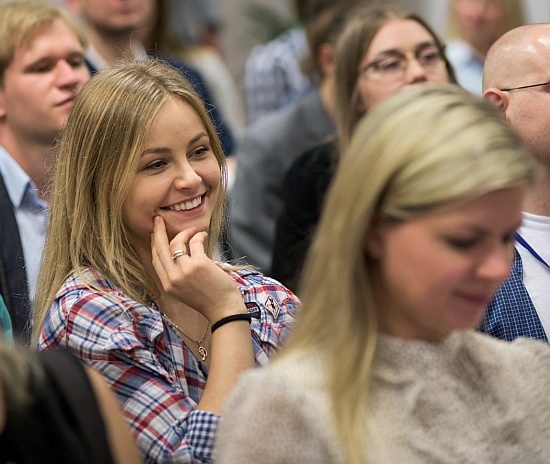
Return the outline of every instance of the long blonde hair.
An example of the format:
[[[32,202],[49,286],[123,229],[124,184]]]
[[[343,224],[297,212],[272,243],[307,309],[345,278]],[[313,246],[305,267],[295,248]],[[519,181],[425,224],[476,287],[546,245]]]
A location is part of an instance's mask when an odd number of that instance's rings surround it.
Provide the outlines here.
[[[147,60],[125,64],[98,73],[84,87],[69,112],[67,123],[59,143],[53,186],[50,220],[34,308],[34,331],[37,338],[48,309],[58,291],[70,273],[74,271],[81,276],[84,267],[92,267],[133,299],[143,303],[160,292],[153,279],[145,270],[128,238],[128,231],[122,219],[122,207],[130,187],[154,117],[168,98],[175,98],[191,106],[200,117],[205,127],[220,169],[221,187],[212,215],[205,252],[212,258],[224,221],[224,209],[227,178],[225,159],[216,131],[202,102],[182,74],[170,66],[154,60]]]
[[[302,312],[286,347],[279,359],[284,359],[285,354],[303,350],[321,352],[326,358],[328,388],[337,429],[344,444],[348,463],[364,462],[364,436],[368,390],[378,331],[374,301],[369,276],[369,264],[363,251],[363,243],[369,227],[375,217],[382,216],[404,221],[439,206],[468,200],[500,188],[529,183],[533,177],[532,163],[515,134],[500,119],[492,107],[453,84],[419,84],[406,89],[380,103],[358,124],[349,149],[341,161],[328,195],[317,233],[305,264],[301,290]]]

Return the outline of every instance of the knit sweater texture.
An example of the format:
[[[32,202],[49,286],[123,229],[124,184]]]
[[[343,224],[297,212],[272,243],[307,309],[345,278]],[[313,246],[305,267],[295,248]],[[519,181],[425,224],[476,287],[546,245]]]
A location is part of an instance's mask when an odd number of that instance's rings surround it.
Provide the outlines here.
[[[409,341],[380,334],[376,351],[363,434],[366,463],[493,463],[506,464],[550,462],[550,399],[547,392],[550,381],[550,348],[548,344],[523,338],[509,343],[472,331],[454,332],[441,343]],[[250,372],[244,375],[232,395],[224,413],[217,443],[217,462],[223,464],[260,462],[264,464],[285,463],[345,464],[346,460],[332,417],[330,402],[326,389],[327,365],[320,353],[294,353],[263,369]]]

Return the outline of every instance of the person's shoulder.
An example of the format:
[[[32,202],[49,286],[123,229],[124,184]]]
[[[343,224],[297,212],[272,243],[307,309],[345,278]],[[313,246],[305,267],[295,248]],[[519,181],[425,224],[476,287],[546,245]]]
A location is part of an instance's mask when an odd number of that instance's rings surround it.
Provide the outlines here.
[[[287,288],[281,283],[273,278],[266,275],[257,269],[251,267],[241,268],[230,273],[235,283],[244,291],[248,291],[255,286],[266,290],[267,291],[275,291],[284,293],[295,297],[292,291]]]
[[[234,443],[247,443],[250,439],[250,430],[256,430],[264,424],[271,424],[278,432],[280,440],[273,446],[260,446],[261,451],[270,454],[266,459],[270,462],[339,462],[340,448],[335,437],[330,401],[325,387],[313,390],[305,383],[288,376],[287,368],[294,369],[293,361],[287,360],[286,355],[284,362],[278,359],[267,367],[248,371],[242,375],[227,402],[218,436],[218,454],[221,463],[249,462],[251,454],[244,453]],[[312,370],[304,371],[304,377],[309,373],[317,374]],[[285,444],[280,449],[279,442]]]
[[[149,56],[165,63],[180,71],[193,85],[204,82],[204,80],[200,72],[196,67],[181,59],[169,55],[165,55],[154,52],[150,52]]]
[[[324,109],[320,97],[319,88],[312,88],[294,101],[264,116],[257,122],[249,126],[249,133],[257,138],[262,138],[267,140],[271,143],[279,141],[291,145],[296,138],[301,138],[313,132],[316,139],[320,139],[320,133],[332,132],[333,122],[323,113]]]
[[[48,315],[43,328],[41,346],[47,348],[56,345],[61,337],[67,338],[69,345],[76,346],[80,357],[94,356],[97,350],[137,349],[157,338],[163,331],[163,325],[160,313],[151,307],[133,299],[95,270],[86,267],[79,276],[76,272],[69,277],[49,308]],[[83,346],[87,346],[87,351],[83,351]]]
[[[279,159],[281,155],[281,147],[285,144],[289,142],[289,135],[298,132],[296,121],[298,116],[302,111],[301,103],[302,99],[294,103],[267,114],[247,127],[243,134],[236,153],[239,160],[237,164],[237,170],[241,162],[241,158],[254,164],[254,161],[258,161],[264,158],[271,159],[276,155],[274,159]]]
[[[55,298],[59,298],[75,292],[100,293],[108,293],[112,291],[118,291],[117,287],[100,273],[93,268],[85,267],[79,272],[73,271],[68,276],[57,293]]]
[[[448,59],[456,66],[470,61],[472,57],[472,49],[468,44],[461,40],[456,39],[450,41],[445,48],[445,53]]]
[[[256,318],[261,318],[261,312],[270,321],[272,317],[273,322],[283,321],[287,324],[291,324],[297,315],[301,304],[300,300],[293,292],[278,281],[254,269],[243,269],[231,272],[231,276],[242,294],[249,313]]]
[[[335,137],[329,137],[329,138],[313,148],[307,151],[299,157],[296,160],[293,164],[293,168],[301,170],[317,169],[330,167],[338,158],[338,154],[337,141]]]
[[[535,434],[541,424],[547,424],[550,419],[550,406],[547,400],[547,386],[550,382],[550,345],[545,342],[524,338],[518,338],[511,342],[504,341],[479,333],[472,333],[468,336],[470,344],[462,357],[460,364],[471,377],[478,379],[480,391],[491,392],[495,398],[499,398],[504,409],[513,405],[515,413],[533,420],[529,426],[534,428]]]
[[[328,363],[324,353],[310,349],[306,350],[302,349],[286,353],[277,360],[273,365],[273,370],[278,373],[292,383],[301,385],[305,389],[323,391],[326,385],[328,373],[327,369]]]
[[[537,365],[543,365],[550,369],[550,345],[543,341],[522,337],[517,338],[511,342],[498,339],[489,335],[473,331],[467,331],[464,335],[464,343],[467,350],[488,365],[505,366],[510,366],[514,369],[530,369]]]
[[[325,359],[321,353],[308,350],[299,350],[291,353],[285,352],[274,361],[267,366],[260,369],[255,369],[248,371],[243,375],[243,379],[240,383],[248,386],[253,385],[262,390],[272,389],[281,390],[285,392],[302,390],[302,393],[315,391],[320,392],[324,391],[326,384],[327,370],[326,368],[327,364]]]
[[[14,344],[13,343],[13,332],[11,318],[7,308],[4,302],[2,295],[0,293],[0,341],[6,342],[10,345]]]
[[[66,312],[70,311],[75,312],[83,311],[93,313],[90,315],[97,319],[100,318],[101,313],[105,313],[105,317],[112,313],[118,317],[128,314],[129,312],[138,313],[142,305],[132,299],[119,288],[95,269],[89,268],[84,268],[81,273],[73,272],[66,280],[54,298],[54,305]]]
[[[288,132],[290,128],[297,129],[294,125],[296,115],[304,111],[309,93],[298,100],[273,111],[264,116],[257,121],[252,123],[244,134],[244,137],[264,138],[267,136],[274,138],[279,137],[279,134]]]

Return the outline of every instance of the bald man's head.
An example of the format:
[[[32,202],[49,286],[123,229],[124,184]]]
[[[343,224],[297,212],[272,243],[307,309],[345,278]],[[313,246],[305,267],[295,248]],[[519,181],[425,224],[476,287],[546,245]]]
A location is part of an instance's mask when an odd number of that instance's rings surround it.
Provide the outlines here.
[[[545,172],[550,172],[550,138],[548,134],[550,126],[550,83],[550,65],[550,24],[536,24],[518,27],[506,33],[493,44],[486,58],[483,75],[483,98],[493,103],[500,115],[519,135],[539,163],[544,166]]]
[[[539,83],[537,80],[544,79],[540,82],[550,81],[550,70],[548,64],[550,57],[550,24],[532,24],[515,28],[501,36],[491,47],[486,57],[483,73],[483,91],[492,88],[509,88]]]

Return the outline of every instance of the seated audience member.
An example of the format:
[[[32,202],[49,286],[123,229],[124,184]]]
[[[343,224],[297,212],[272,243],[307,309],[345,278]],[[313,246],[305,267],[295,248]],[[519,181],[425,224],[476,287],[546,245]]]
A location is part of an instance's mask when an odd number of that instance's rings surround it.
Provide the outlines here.
[[[346,26],[337,43],[334,61],[334,117],[339,130],[339,140],[331,140],[299,157],[290,168],[283,182],[284,206],[277,222],[270,275],[295,291],[304,259],[321,212],[325,193],[338,161],[339,145],[347,146],[352,133],[360,117],[385,98],[407,86],[425,82],[443,83],[456,81],[450,65],[446,59],[442,43],[425,21],[414,13],[398,6],[385,5],[369,7],[355,15]]]
[[[298,156],[320,144],[326,139],[335,135],[336,129],[333,119],[333,73],[334,45],[348,17],[350,9],[348,2],[329,2],[322,0],[325,4],[323,9],[307,27],[309,46],[312,55],[311,74],[319,76],[319,81],[315,89],[297,103],[265,117],[246,130],[236,156],[237,164],[235,183],[230,195],[229,214],[229,240],[232,256],[263,270],[271,268],[271,258],[276,222],[283,205],[283,195],[282,184],[286,171]]]
[[[266,364],[284,340],[299,305],[295,296],[277,282],[257,272],[220,263],[214,255],[224,216],[226,171],[225,158],[211,120],[199,97],[176,69],[155,60],[143,60],[96,73],[76,100],[59,143],[59,159],[53,181],[53,200],[35,314],[36,335],[40,350],[63,345],[98,370],[116,393],[146,462],[210,462],[219,417],[230,389],[245,369]]]
[[[458,83],[473,94],[481,96],[482,92],[482,75],[485,58],[490,47],[502,34],[509,30],[524,24],[524,15],[521,0],[450,0],[446,37],[449,41],[445,51],[456,73]]]
[[[53,145],[66,119],[68,111],[81,86],[91,78],[84,61],[85,38],[70,17],[61,9],[43,1],[10,1],[0,4],[0,253],[0,291],[11,317],[15,338],[25,344],[30,343],[30,324],[35,291],[46,232],[50,173],[55,160]]]
[[[488,307],[481,328],[486,333],[505,340],[512,340],[518,337],[529,337],[546,341],[550,332],[550,295],[548,291],[550,254],[550,140],[548,136],[547,123],[549,119],[550,87],[547,61],[550,57],[550,24],[536,24],[523,26],[509,31],[496,42],[488,53],[483,78],[484,97],[495,105],[502,117],[519,135],[533,156],[539,178],[535,189],[529,192],[523,206],[523,222],[518,232],[512,272]]]
[[[527,339],[507,343],[475,331],[487,304],[510,270],[515,230],[520,226],[523,194],[535,177],[534,165],[514,132],[502,122],[489,104],[451,84],[425,84],[405,89],[374,107],[356,127],[349,147],[340,162],[306,264],[301,292],[303,307],[286,347],[268,368],[243,375],[228,401],[219,433],[216,454],[218,464],[260,462],[264,463],[419,463],[550,463],[550,444],[546,435],[550,414],[547,386],[550,381],[550,350],[547,344]],[[276,423],[277,440],[251,439],[251,430],[257,437],[267,437]]]
[[[41,353],[11,349],[0,342],[0,463],[33,464],[67,463],[76,464],[136,464],[141,462],[134,442],[114,396],[98,373],[84,367],[78,359],[65,350],[59,349]]]

